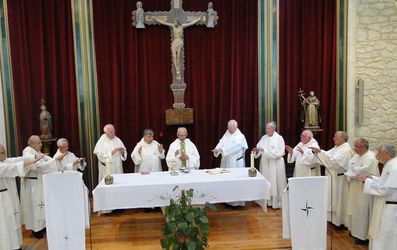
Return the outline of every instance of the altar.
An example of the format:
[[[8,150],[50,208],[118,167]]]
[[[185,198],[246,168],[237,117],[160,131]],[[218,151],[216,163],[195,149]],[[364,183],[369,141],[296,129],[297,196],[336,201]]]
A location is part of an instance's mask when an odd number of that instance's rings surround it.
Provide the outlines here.
[[[176,176],[171,176],[169,172],[154,172],[148,175],[143,175],[139,173],[127,174],[113,174],[114,180],[112,185],[106,185],[103,180],[98,185],[93,191],[93,204],[94,212],[105,210],[156,207],[168,206],[171,198],[175,200],[180,196],[181,190],[193,188],[194,192],[192,204],[201,205],[207,203],[216,203],[238,201],[252,201],[264,199],[270,199],[270,183],[258,172],[257,177],[248,177],[248,168],[230,168],[227,173],[217,174],[209,174],[206,169],[200,170],[193,170],[188,174],[180,173]],[[266,212],[266,207],[262,209]]]

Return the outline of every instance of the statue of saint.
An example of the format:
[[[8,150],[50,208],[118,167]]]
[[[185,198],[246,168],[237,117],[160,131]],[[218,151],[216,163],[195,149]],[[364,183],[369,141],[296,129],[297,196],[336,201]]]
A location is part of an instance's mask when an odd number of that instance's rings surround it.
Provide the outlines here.
[[[213,8],[213,3],[211,2],[208,3],[207,16],[207,27],[212,28],[214,28],[217,23],[217,18],[218,20],[217,13]]]
[[[40,138],[44,140],[53,139],[51,131],[52,129],[52,119],[51,115],[47,110],[46,103],[44,99],[41,99],[41,105],[40,122]]]
[[[305,128],[318,128],[321,121],[321,119],[319,111],[320,106],[320,102],[316,96],[315,95],[313,91],[310,91],[309,95],[306,99],[303,93],[300,89],[299,94],[301,105],[301,114],[300,116],[301,120],[304,124]]]
[[[162,20],[158,18],[154,17],[154,20],[162,24],[170,27],[172,31],[171,54],[172,52],[172,61],[174,65],[176,75],[176,79],[181,79],[181,69],[182,53],[184,44],[183,37],[183,29],[189,26],[193,25],[201,20],[201,17],[198,17],[198,18],[187,23],[182,24],[176,19],[175,18],[174,23],[169,23]]]
[[[142,3],[141,1],[137,1],[136,5],[137,9],[135,11],[135,19],[137,20],[134,20],[136,28],[145,28],[144,21],[144,11],[142,7]],[[134,17],[134,14],[133,15]]]

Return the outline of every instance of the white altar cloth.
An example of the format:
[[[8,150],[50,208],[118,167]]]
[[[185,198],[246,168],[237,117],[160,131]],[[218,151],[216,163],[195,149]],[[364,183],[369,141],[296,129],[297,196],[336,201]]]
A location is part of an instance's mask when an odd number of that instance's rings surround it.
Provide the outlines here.
[[[168,206],[171,198],[175,200],[180,196],[181,190],[194,189],[192,204],[218,203],[222,202],[243,201],[249,201],[265,199],[270,199],[270,183],[258,172],[257,177],[248,177],[248,168],[230,168],[228,173],[213,175],[206,173],[206,170],[193,170],[187,174],[181,173],[177,176],[172,176],[167,172],[153,172],[148,175],[141,175],[140,173],[128,174],[113,174],[114,180],[112,185],[105,185],[103,179],[93,191],[94,203],[94,212],[105,210],[136,208]]]

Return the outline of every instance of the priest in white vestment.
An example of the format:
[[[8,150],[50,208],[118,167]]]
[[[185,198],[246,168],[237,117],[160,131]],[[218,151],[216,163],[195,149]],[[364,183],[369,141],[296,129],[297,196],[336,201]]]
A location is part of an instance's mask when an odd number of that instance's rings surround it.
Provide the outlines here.
[[[333,148],[327,151],[315,148],[310,148],[318,155],[318,164],[323,164],[326,168],[325,175],[329,178],[328,185],[328,221],[331,221],[334,226],[339,227],[346,224],[345,220],[346,216],[347,205],[348,187],[346,178],[344,174],[347,170],[349,165],[349,162],[353,154],[352,148],[348,142],[348,135],[342,131],[337,131],[333,138],[335,145]],[[332,192],[332,198],[330,197]]]
[[[358,138],[354,144],[354,149],[356,153],[350,161],[348,172],[346,173],[349,183],[348,195],[347,218],[347,226],[351,232],[351,235],[356,238],[356,244],[366,244],[368,237],[368,232],[370,216],[370,211],[372,210],[373,198],[367,194],[364,193],[364,184],[358,177],[362,175],[367,176],[371,175],[374,176],[379,176],[378,162],[376,158],[375,153],[369,150],[369,142],[363,138]]]
[[[22,157],[6,158],[6,154],[5,147],[0,144],[0,249],[20,249],[22,244],[22,236],[20,214],[20,206],[18,193],[15,178],[18,176],[23,177],[30,169],[33,163],[41,159],[22,160],[24,159]]]
[[[200,156],[198,151],[194,143],[187,138],[188,133],[186,127],[179,127],[177,130],[177,139],[173,142],[172,142],[170,146],[166,158],[167,167],[171,170],[175,164],[176,170],[185,169],[199,169],[200,165]]]
[[[30,170],[21,180],[21,200],[23,219],[23,223],[26,229],[33,231],[33,236],[37,238],[42,238],[46,224],[45,219],[45,207],[43,189],[43,175],[48,173],[57,171],[57,165],[55,160],[41,152],[42,144],[40,137],[36,135],[32,135],[28,141],[28,146],[23,151],[23,158],[32,159],[40,158],[40,160],[32,166]]]
[[[262,137],[253,150],[255,153],[255,158],[261,157],[260,164],[260,171],[263,176],[271,183],[270,190],[271,199],[267,201],[258,201],[262,207],[271,206],[275,209],[281,207],[282,194],[284,190],[286,185],[285,162],[283,157],[285,153],[285,143],[283,137],[275,131],[276,127],[276,123],[273,121],[266,124],[266,134]]]
[[[311,148],[319,148],[318,142],[313,138],[313,133],[309,130],[303,130],[300,136],[301,141],[293,148],[288,145],[285,147],[288,153],[287,162],[290,163],[295,163],[294,173],[294,177],[300,177],[315,176],[320,175],[320,168],[316,158]]]
[[[161,172],[162,170],[161,160],[165,158],[165,151],[162,144],[158,143],[157,141],[153,139],[154,133],[153,129],[145,129],[143,134],[143,138],[137,144],[131,154],[131,157],[135,165],[135,172],[140,173]]]
[[[68,140],[64,138],[60,138],[57,142],[58,149],[56,153],[53,157],[57,162],[58,166],[58,171],[75,171],[78,169],[82,171],[84,171],[85,168],[87,164],[86,163],[83,158],[79,158],[75,156],[75,154],[69,151],[69,145]]]
[[[374,206],[373,207],[369,229],[370,246],[369,247],[370,250],[382,250],[397,249],[397,160],[395,146],[384,144],[379,147],[377,157],[379,161],[384,164],[381,176],[380,177],[372,176],[361,176],[360,180],[365,181],[364,192],[371,195],[375,196]]]
[[[247,142],[245,137],[238,128],[238,123],[234,120],[229,120],[227,126],[227,130],[216,146],[212,151],[215,157],[222,155],[221,164],[220,168],[245,168],[245,151],[248,147]],[[227,204],[232,208],[236,208],[246,206],[244,201],[228,202]]]
[[[241,168],[245,167],[245,151],[248,147],[247,142],[245,137],[238,128],[238,123],[234,120],[230,120],[227,125],[227,130],[216,146],[212,151],[215,157],[222,155],[221,164],[220,168]]]
[[[119,174],[123,173],[123,168],[122,161],[125,161],[127,157],[127,152],[125,147],[123,143],[115,134],[115,129],[112,124],[108,124],[104,126],[104,132],[96,144],[94,149],[94,153],[98,158],[98,182],[100,182],[105,178],[106,174],[106,162],[109,161],[110,163],[110,174]]]

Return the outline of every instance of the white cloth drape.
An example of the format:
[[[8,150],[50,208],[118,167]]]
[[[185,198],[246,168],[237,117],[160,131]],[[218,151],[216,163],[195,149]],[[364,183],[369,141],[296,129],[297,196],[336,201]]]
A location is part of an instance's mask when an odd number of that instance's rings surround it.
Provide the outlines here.
[[[289,195],[285,194],[283,200],[288,199],[288,203],[283,203],[283,210],[290,210],[288,211],[283,211],[283,226],[288,228],[283,228],[283,236],[288,239],[288,231],[290,233],[292,244],[292,249],[297,250],[313,250],[326,249],[327,212],[327,177],[321,176],[316,177],[298,177],[289,179]]]
[[[88,207],[87,190],[83,183],[81,173],[74,171],[69,171],[62,173],[52,173],[44,176],[44,195],[46,206],[47,236],[48,248],[56,250],[62,249],[67,250],[72,250],[85,249],[85,227],[88,223],[89,219],[89,214],[87,214]]]

